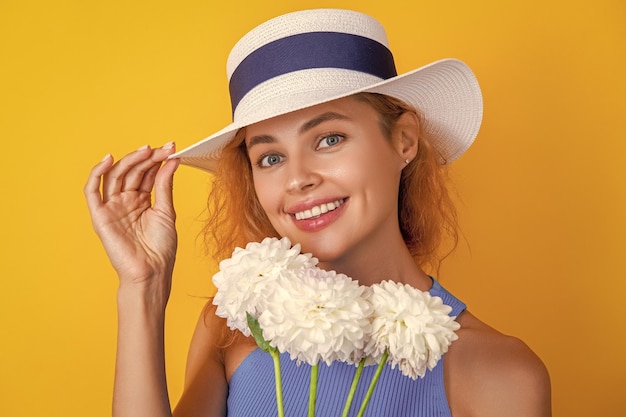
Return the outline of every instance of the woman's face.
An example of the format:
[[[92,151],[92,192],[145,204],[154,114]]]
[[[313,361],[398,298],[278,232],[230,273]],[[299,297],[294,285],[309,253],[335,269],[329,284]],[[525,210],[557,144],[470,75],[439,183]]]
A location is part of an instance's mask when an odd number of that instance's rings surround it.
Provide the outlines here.
[[[248,126],[245,139],[251,163],[255,189],[260,203],[273,226],[281,236],[286,236],[294,243],[301,243],[303,252],[311,252],[325,264],[339,263],[374,255],[379,247],[399,235],[397,203],[400,175],[405,163],[391,140],[384,137],[380,129],[378,114],[371,106],[352,98],[344,98],[291,113]]]

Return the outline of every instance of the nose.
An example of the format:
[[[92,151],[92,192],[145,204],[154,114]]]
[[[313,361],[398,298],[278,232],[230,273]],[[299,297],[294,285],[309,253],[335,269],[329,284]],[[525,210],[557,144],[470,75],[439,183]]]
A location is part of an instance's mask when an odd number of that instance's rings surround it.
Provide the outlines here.
[[[298,193],[316,188],[322,182],[322,176],[311,164],[301,159],[296,160],[292,159],[288,165],[286,183],[287,191],[291,193]]]

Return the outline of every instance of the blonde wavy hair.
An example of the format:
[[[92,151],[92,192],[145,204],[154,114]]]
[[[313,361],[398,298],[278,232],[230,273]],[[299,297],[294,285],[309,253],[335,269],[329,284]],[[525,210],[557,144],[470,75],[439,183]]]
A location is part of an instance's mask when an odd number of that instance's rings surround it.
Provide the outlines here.
[[[443,259],[455,249],[459,238],[457,212],[448,191],[448,175],[446,161],[431,144],[426,136],[420,130],[417,156],[403,170],[399,187],[398,217],[401,232],[405,242],[418,265],[434,267],[437,271]],[[239,131],[231,142],[223,148],[208,201],[208,220],[204,229],[205,244],[211,255],[218,260],[229,257],[236,246],[242,247],[250,241],[259,241],[265,237],[280,237],[269,221],[257,198],[254,188],[250,161],[245,147],[245,128]],[[378,113],[381,132],[389,139],[401,115],[407,112],[413,112],[421,122],[419,111],[398,99],[384,95],[371,93],[359,93],[352,97],[372,106]]]

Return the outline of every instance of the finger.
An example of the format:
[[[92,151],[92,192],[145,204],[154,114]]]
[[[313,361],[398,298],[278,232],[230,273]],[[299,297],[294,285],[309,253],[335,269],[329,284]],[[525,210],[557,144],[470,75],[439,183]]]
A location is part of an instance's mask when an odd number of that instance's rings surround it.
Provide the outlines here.
[[[154,185],[154,181],[157,173],[163,161],[171,154],[175,152],[175,146],[173,142],[169,142],[162,147],[154,150],[152,155],[149,160],[146,161],[134,168],[128,173],[122,190],[146,192],[151,192]]]
[[[103,175],[102,190],[103,200],[106,202],[114,195],[120,192],[122,189],[126,175],[132,168],[146,160],[152,155],[152,151],[149,146],[146,145],[120,159],[109,171]]]
[[[173,177],[175,172],[179,165],[180,161],[179,159],[169,159],[156,174],[155,185],[155,198],[154,209],[165,213],[169,216],[173,218],[175,217],[175,212],[173,206]]]
[[[161,163],[156,163],[151,166],[148,170],[144,172],[143,176],[141,178],[141,183],[135,188],[140,192],[151,192],[154,185],[155,179],[157,173],[161,167]]]
[[[154,151],[150,158],[134,166],[130,167],[128,171],[124,175],[120,189],[121,192],[130,191],[140,191],[151,192],[152,187],[149,183],[151,178],[153,183],[155,172],[161,166],[161,161],[154,161]],[[141,187],[144,182],[148,183],[148,185]]]
[[[93,167],[83,190],[90,212],[92,212],[102,204],[102,197],[100,187],[102,180],[102,176],[112,167],[114,160],[110,154],[107,154],[100,163]]]

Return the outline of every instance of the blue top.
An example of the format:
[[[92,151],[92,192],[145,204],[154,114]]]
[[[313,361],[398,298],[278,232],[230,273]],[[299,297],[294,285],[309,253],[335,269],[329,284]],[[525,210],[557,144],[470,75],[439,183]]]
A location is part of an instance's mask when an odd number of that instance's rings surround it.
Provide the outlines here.
[[[450,417],[451,415],[444,387],[442,358],[438,364],[422,378],[414,380],[403,375],[400,370],[385,366],[366,411],[365,416],[376,417]],[[231,378],[227,403],[229,417],[277,417],[273,363],[270,355],[257,348],[244,359]],[[340,417],[356,368],[356,366],[334,361],[330,366],[320,362],[316,408],[316,417]],[[281,367],[284,405],[286,417],[305,417],[307,413],[309,390],[310,366],[305,364],[298,366],[290,359],[288,354],[281,354]],[[369,366],[364,368],[349,416],[355,417],[377,366]],[[458,316],[467,306],[447,291],[435,280],[429,294],[441,297],[444,303],[452,307],[451,316]]]

